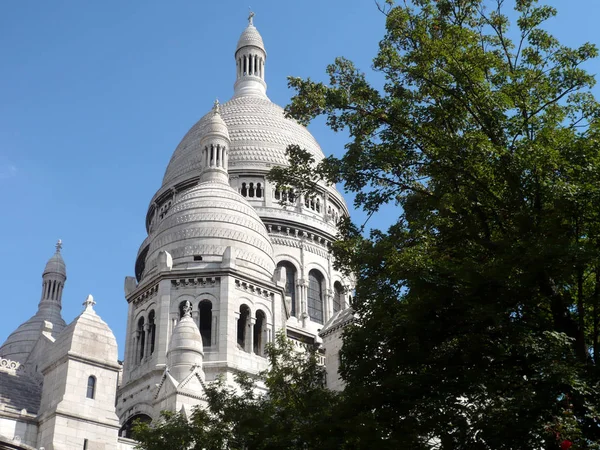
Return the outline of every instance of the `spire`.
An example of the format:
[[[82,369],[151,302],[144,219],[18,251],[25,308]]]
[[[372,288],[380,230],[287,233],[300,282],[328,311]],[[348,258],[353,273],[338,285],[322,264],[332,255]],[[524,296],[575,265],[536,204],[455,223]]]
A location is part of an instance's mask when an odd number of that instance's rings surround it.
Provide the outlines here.
[[[209,118],[203,130],[203,136],[200,142],[202,167],[200,182],[204,182],[208,181],[217,182],[229,183],[228,170],[228,159],[230,140],[227,126],[220,114],[220,104],[216,99],[212,110],[209,114]]]
[[[261,35],[253,24],[254,12],[250,12],[248,19],[248,25],[242,33],[238,41],[235,54],[236,66],[236,81],[234,85],[234,97],[241,96],[259,96],[266,97],[266,86],[264,73],[266,57],[266,52]]]

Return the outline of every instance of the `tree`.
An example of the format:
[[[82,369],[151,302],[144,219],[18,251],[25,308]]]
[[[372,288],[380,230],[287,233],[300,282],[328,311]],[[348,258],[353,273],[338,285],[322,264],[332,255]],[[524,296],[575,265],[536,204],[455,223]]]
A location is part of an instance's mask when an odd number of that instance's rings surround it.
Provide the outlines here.
[[[329,84],[291,77],[288,84],[297,91],[286,113],[305,124],[322,114],[333,131],[346,130],[351,137],[341,158],[329,157],[317,164],[308,152],[298,147],[289,147],[290,166],[272,170],[271,180],[310,196],[324,183],[342,183],[345,190],[356,194],[355,206],[374,215],[384,204],[397,204],[398,220],[387,231],[375,230],[365,237],[363,228],[344,220],[341,238],[333,247],[338,266],[357,275],[357,286],[353,306],[360,318],[346,333],[341,359],[348,400],[360,410],[374,440],[379,438],[391,448],[431,449],[511,449],[600,448],[599,382],[600,206],[600,108],[590,92],[595,80],[581,66],[598,53],[591,43],[574,49],[563,46],[542,27],[557,12],[532,0],[515,0],[516,27],[509,23],[504,0],[407,0],[379,5],[386,18],[386,32],[372,66],[386,78],[383,90],[378,92],[351,62],[341,57],[328,67]]]
[[[206,392],[207,408],[196,407],[188,420],[182,413],[164,412],[160,421],[151,424],[137,423],[134,429],[134,438],[140,442],[137,448],[145,450],[180,449],[230,450],[307,449],[341,449],[352,448],[350,435],[345,432],[345,422],[339,394],[324,388],[324,368],[319,364],[314,351],[302,353],[296,351],[284,334],[279,333],[274,344],[268,344],[266,351],[271,367],[256,380],[242,373],[237,376],[238,389],[227,386],[223,380],[207,385]]]

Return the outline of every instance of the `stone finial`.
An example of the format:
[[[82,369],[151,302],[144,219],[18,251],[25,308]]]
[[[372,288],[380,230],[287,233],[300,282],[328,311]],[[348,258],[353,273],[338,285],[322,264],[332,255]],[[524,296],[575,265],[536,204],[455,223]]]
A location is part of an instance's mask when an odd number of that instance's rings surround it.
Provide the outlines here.
[[[213,113],[216,114],[220,114],[220,104],[218,99],[215,99],[214,103],[213,104]]]
[[[90,294],[89,294],[86,299],[83,303],[84,308],[85,307],[84,311],[93,310],[93,306],[97,303],[94,300],[92,295]]]
[[[249,25],[252,25],[253,27],[253,19],[255,15],[255,13],[254,12],[250,10],[249,16],[248,17],[248,21]]]
[[[183,309],[183,317],[191,317],[192,307],[192,305],[190,301],[186,301],[182,309]]]
[[[59,253],[60,253],[60,252],[62,248],[62,244],[63,246],[61,239],[58,239],[58,240],[55,246],[56,248],[56,252]]]

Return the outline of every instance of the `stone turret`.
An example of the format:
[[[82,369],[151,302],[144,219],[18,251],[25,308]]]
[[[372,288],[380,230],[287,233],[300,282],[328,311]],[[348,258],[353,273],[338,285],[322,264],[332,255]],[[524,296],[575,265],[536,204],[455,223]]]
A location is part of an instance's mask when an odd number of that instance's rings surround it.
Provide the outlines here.
[[[218,99],[214,104],[212,114],[205,129],[204,135],[200,142],[200,146],[202,154],[202,162],[203,164],[200,178],[200,182],[220,182],[229,184],[228,169],[228,163],[230,140],[227,126],[221,117]]]
[[[66,325],[61,314],[62,294],[67,277],[66,266],[61,254],[62,243],[59,239],[56,245],[56,252],[48,261],[42,275],[43,280],[41,297],[36,314],[17,328],[7,339],[0,349],[0,356],[22,363],[25,363],[44,330],[51,329],[54,337],[64,329]]]

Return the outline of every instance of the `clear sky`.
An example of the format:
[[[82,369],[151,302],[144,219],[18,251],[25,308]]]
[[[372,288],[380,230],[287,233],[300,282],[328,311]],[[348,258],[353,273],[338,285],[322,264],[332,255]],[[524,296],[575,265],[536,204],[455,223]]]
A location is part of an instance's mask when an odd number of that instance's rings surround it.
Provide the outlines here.
[[[90,292],[97,302],[96,310],[115,332],[122,358],[128,307],[123,294],[124,276],[133,275],[136,252],[145,237],[144,220],[149,201],[159,187],[170,156],[189,128],[210,109],[215,98],[226,102],[232,95],[235,72],[234,51],[239,35],[247,24],[248,2],[236,0],[214,2],[141,0],[84,2],[77,0],[0,2],[0,235],[2,243],[0,262],[0,344],[19,325],[35,313],[41,292],[41,275],[47,259],[53,254],[55,241],[61,237],[68,276],[63,297],[63,316],[68,323],[82,311],[82,303]],[[293,93],[287,89],[286,76],[291,75],[325,80],[324,69],[337,56],[348,57],[367,73],[384,31],[384,19],[371,0],[307,0],[297,1],[253,0],[250,4],[256,15],[254,22],[263,37],[268,54],[265,72],[270,100],[284,106]],[[597,20],[600,15],[600,0],[556,0],[548,2],[559,9],[559,16],[549,24],[552,32],[564,43],[573,46],[589,41],[600,44]],[[333,134],[319,121],[309,127],[327,154],[343,151],[344,134]],[[593,73],[600,72],[599,60],[586,67]],[[385,218],[374,218],[373,226],[385,226]],[[364,215],[355,212],[353,216],[360,223]]]

